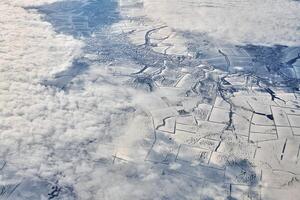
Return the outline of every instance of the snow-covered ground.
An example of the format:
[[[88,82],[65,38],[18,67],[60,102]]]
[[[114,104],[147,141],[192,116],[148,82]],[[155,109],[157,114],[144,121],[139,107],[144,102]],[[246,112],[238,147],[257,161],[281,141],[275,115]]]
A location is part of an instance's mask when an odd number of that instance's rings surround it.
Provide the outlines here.
[[[2,0],[0,6],[0,199],[19,200],[44,200],[49,199],[70,200],[85,199],[89,200],[146,199],[166,200],[219,199],[284,199],[297,200],[300,193],[300,99],[299,87],[300,67],[299,2],[290,0],[238,0],[234,1],[192,0],[118,0]]]

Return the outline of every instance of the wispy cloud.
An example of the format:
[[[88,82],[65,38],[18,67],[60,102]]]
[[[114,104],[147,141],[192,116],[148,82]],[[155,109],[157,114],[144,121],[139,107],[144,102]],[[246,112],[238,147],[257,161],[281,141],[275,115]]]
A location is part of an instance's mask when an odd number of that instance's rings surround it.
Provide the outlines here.
[[[240,0],[236,1],[230,0],[208,0],[204,1],[192,0],[187,1],[173,0],[158,1],[156,0],[144,0],[146,14],[153,19],[161,21],[176,29],[187,31],[193,31],[205,33],[216,39],[236,44],[246,44],[244,43],[271,45],[277,44],[288,45],[300,45],[300,25],[299,27],[300,16],[299,12],[300,8],[300,3],[296,1],[286,0]]]
[[[131,55],[138,50],[128,47],[132,44],[120,45],[109,41],[100,41],[104,35],[91,33],[87,34],[87,38],[74,36],[74,32],[55,25],[57,8],[66,4],[55,4],[56,0],[14,0],[0,4],[0,126],[0,183],[7,188],[5,195],[14,200],[35,199],[101,199],[114,200],[145,199],[166,200],[199,199],[199,195],[205,199],[225,199],[228,195],[222,181],[217,180],[229,179],[235,175],[229,173],[220,175],[217,169],[212,170],[201,166],[193,168],[184,162],[162,163],[145,162],[145,158],[151,157],[155,159],[171,149],[165,157],[177,157],[179,144],[163,134],[155,138],[153,123],[149,109],[158,109],[167,104],[161,98],[130,87],[131,75],[146,67],[136,65],[142,62],[164,66],[165,55],[143,48],[138,55]],[[229,1],[206,2],[207,5],[201,6],[199,1],[147,1],[145,3],[146,15],[154,19],[158,17],[172,28],[206,33],[217,39],[231,40],[237,43],[261,43],[274,44],[280,42],[287,44],[298,44],[300,34],[295,32],[299,18],[298,4],[280,0],[267,0],[263,3],[244,1],[237,6]],[[44,5],[44,14],[54,8],[54,14],[46,17],[34,9],[24,9],[24,7]],[[237,160],[253,175],[252,166],[244,160]],[[149,152],[156,139],[164,145],[155,147],[150,157]],[[77,1],[76,14],[82,14],[79,9],[87,1]],[[83,61],[86,68],[80,71],[81,66],[73,65]],[[97,10],[92,13],[87,10],[85,14],[93,16],[97,14]],[[123,53],[114,50],[119,48],[127,53],[122,60]],[[284,28],[273,33],[278,24]],[[175,57],[174,67],[180,61],[180,57]],[[97,29],[102,23],[95,23],[92,29]],[[278,10],[280,7],[289,8],[289,11]],[[104,64],[98,58],[107,59]],[[260,17],[255,17],[253,13],[256,8],[255,13]],[[68,91],[62,88],[67,85]],[[202,178],[194,178],[200,174]],[[174,18],[183,20],[180,22]],[[102,42],[106,45],[98,45]],[[91,50],[85,50],[92,46]]]

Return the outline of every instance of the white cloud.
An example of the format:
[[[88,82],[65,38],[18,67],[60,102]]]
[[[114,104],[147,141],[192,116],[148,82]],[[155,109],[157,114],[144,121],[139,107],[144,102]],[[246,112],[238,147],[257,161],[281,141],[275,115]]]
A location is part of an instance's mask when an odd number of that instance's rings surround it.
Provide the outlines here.
[[[104,66],[100,64],[92,64],[88,70],[72,79],[73,87],[66,91],[53,87],[47,87],[39,83],[52,78],[58,72],[71,68],[74,60],[84,57],[83,52],[84,42],[69,36],[56,33],[50,24],[41,20],[41,15],[33,11],[27,11],[19,6],[28,6],[54,2],[55,0],[24,1],[20,0],[14,0],[0,5],[0,31],[1,35],[0,60],[0,150],[1,159],[7,162],[6,166],[1,171],[0,182],[4,185],[22,183],[11,198],[17,200],[24,200],[25,196],[30,199],[47,199],[47,194],[50,190],[48,183],[54,184],[58,179],[58,185],[63,187],[60,199],[105,199],[109,200],[120,199],[173,199],[198,199],[200,195],[210,195],[220,199],[225,195],[224,190],[220,185],[202,182],[190,176],[180,175],[170,171],[184,167],[180,164],[162,165],[153,165],[144,161],[154,139],[152,123],[146,111],[160,107],[162,103],[161,98],[131,89],[124,84],[126,78],[116,78],[111,75],[117,71],[138,71],[132,63],[126,62],[119,66]],[[162,20],[172,27],[191,31],[191,24],[197,20],[190,17],[188,4],[173,5],[173,9],[177,9],[177,14],[172,14],[169,7],[171,0],[160,1],[161,6],[156,6],[156,2],[146,1],[146,9],[150,17],[151,7],[156,7],[152,14],[162,16]],[[241,31],[233,32],[229,30],[236,22],[230,23],[234,16],[231,16],[226,25],[220,26],[221,30],[214,30],[215,26],[210,26],[211,19],[195,27],[196,31],[207,31],[218,39],[225,33],[226,39],[234,39],[240,43],[247,39]],[[178,26],[172,21],[174,17],[184,18],[189,16],[191,23],[184,21],[185,27]],[[128,158],[129,162],[119,159],[115,161],[119,165],[112,165],[112,155]],[[257,31],[254,43],[263,39],[262,31]],[[270,43],[280,39],[275,36],[265,42]],[[219,14],[214,25],[220,25],[218,21],[224,16]],[[250,22],[244,19],[249,24],[256,24],[254,17],[250,18]],[[233,15],[235,7],[224,12]],[[269,19],[274,13],[268,8],[269,15],[265,19]],[[288,42],[292,42],[291,35],[287,35]],[[203,12],[209,15],[210,11],[205,8]],[[250,16],[249,11],[244,17]],[[245,11],[250,10],[242,6]],[[197,17],[204,15],[197,13]],[[247,3],[253,7],[253,3]],[[291,18],[291,24],[295,22]],[[187,8],[181,10],[182,6]],[[201,173],[206,175],[205,171]]]
[[[182,199],[177,194],[189,187],[189,183],[197,184],[192,180],[175,176],[170,179],[161,175],[161,168],[152,168],[152,164],[145,164],[144,159],[153,140],[153,132],[149,131],[151,124],[147,115],[140,108],[132,109],[137,104],[141,104],[138,92],[127,89],[111,77],[104,66],[98,65],[90,66],[91,70],[84,73],[74,79],[74,85],[83,83],[80,89],[72,89],[65,91],[45,86],[39,83],[46,79],[51,79],[54,74],[69,68],[72,64],[73,60],[82,56],[81,48],[85,45],[72,37],[55,33],[50,24],[42,21],[41,16],[33,11],[29,12],[18,6],[20,2],[23,6],[32,5],[32,1],[27,4],[20,1],[0,5],[1,43],[0,56],[0,149],[1,161],[6,162],[5,167],[1,170],[0,183],[9,189],[9,184],[16,185],[20,184],[10,198],[15,200],[34,199],[48,199],[48,194],[54,189],[49,186],[57,184],[62,187],[59,199],[135,199],[143,197],[147,199],[162,199],[166,196],[172,196],[176,199]],[[135,155],[138,159],[132,164],[112,165],[112,156],[116,153],[131,157]],[[92,77],[103,77],[96,81]],[[190,189],[196,191],[197,187]]]
[[[214,38],[221,41],[225,41],[236,44],[244,44],[246,43],[272,45],[276,44],[289,45],[300,45],[300,27],[299,23],[300,19],[300,3],[296,1],[286,0],[240,0],[236,1],[232,0],[190,0],[186,1],[176,0],[166,0],[162,1],[156,0],[144,0],[146,15],[153,19],[161,21],[173,28],[185,31],[193,31],[205,33]]]

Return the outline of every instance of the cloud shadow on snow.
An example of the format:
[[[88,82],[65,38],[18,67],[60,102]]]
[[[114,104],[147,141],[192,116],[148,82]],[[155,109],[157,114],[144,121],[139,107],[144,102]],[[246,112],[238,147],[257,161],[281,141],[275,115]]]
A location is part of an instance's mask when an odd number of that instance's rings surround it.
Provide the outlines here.
[[[39,12],[45,15],[45,20],[52,24],[56,32],[76,36],[74,37],[82,36],[89,37],[95,31],[103,27],[108,26],[118,21],[120,18],[118,11],[118,2],[111,0],[98,0],[80,1],[61,1],[50,4],[47,4],[39,7],[35,7]]]
[[[44,20],[50,23],[53,27],[56,32],[68,35],[72,35],[74,37],[83,39],[91,37],[95,31],[100,31],[105,28],[118,21],[120,18],[118,11],[118,3],[113,0],[96,0],[80,1],[61,1],[37,7],[29,7],[26,9],[37,9],[40,13],[44,14]],[[72,80],[72,79],[88,70],[90,63],[80,58],[73,61],[71,66],[65,70],[56,74],[50,79],[41,81],[43,85],[48,86],[55,87],[59,89],[66,89],[66,87]]]

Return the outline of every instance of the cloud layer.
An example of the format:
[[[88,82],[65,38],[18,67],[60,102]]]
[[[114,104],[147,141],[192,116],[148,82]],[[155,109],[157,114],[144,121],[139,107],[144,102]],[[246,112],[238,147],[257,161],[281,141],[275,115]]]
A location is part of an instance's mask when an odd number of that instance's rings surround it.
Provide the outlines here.
[[[142,105],[145,98],[143,93],[128,89],[120,80],[115,80],[109,72],[123,68],[129,71],[128,63],[111,69],[99,64],[90,65],[89,69],[72,80],[73,86],[67,91],[41,84],[45,80],[51,80],[55,75],[72,67],[73,60],[84,58],[82,49],[85,43],[70,36],[56,33],[49,23],[42,21],[42,16],[35,11],[28,11],[19,6],[30,6],[41,5],[43,1],[33,2],[15,1],[8,3],[0,4],[1,41],[0,78],[0,151],[1,159],[0,182],[7,192],[1,196],[15,200],[34,199],[63,199],[68,200],[83,199],[155,199],[160,200],[170,198],[179,200],[189,193],[191,199],[196,197],[202,184],[196,180],[176,175],[163,175],[163,167],[145,163],[144,159],[153,141],[154,137],[149,116],[137,105]],[[124,157],[137,157],[133,163],[116,158],[113,162],[112,154]]]
[[[277,44],[288,45],[300,45],[300,27],[299,23],[300,19],[300,3],[296,1],[286,0],[240,0],[236,1],[232,0],[190,0],[186,1],[176,0],[167,0],[163,1],[153,0],[144,0],[146,14],[153,19],[159,20],[165,23],[174,29],[178,29],[184,31],[193,31],[205,33],[218,40],[225,41],[236,44],[246,44],[244,43],[271,45]]]
[[[86,35],[90,38],[74,37],[73,32],[55,27],[56,15],[64,14],[57,8],[68,4],[55,4],[56,0],[42,0],[34,1],[15,0],[0,3],[0,134],[0,183],[7,188],[17,188],[10,198],[15,200],[34,199],[62,199],[66,200],[83,199],[125,200],[134,199],[176,200],[189,199],[212,199],[224,199],[227,195],[225,185],[210,182],[223,177],[209,172],[205,167],[193,168],[183,163],[159,164],[145,161],[157,135],[153,134],[153,119],[147,110],[162,108],[167,103],[158,97],[129,87],[130,77],[125,75],[140,71],[143,66],[138,66],[131,60],[147,60],[150,64],[154,59],[156,65],[166,57],[157,58],[155,53],[144,50],[138,55],[129,55],[137,49],[126,49],[130,44],[120,51],[127,51],[127,57],[122,59],[122,53],[114,54],[115,50],[124,46],[103,39],[113,39],[112,35],[105,36],[100,32]],[[214,1],[202,3],[198,1],[161,1],[145,0],[146,15],[154,19],[160,19],[174,29],[203,32],[217,39],[231,40],[235,43],[274,43],[297,44],[300,34],[296,32],[299,4],[281,0],[258,2],[258,0],[235,3],[231,1]],[[158,157],[172,149],[166,156],[175,157],[178,144],[162,133],[158,139],[162,143],[151,156]],[[46,18],[34,9],[27,10],[22,7],[50,4],[43,9],[51,14]],[[81,4],[86,5],[89,1],[81,1],[75,6],[76,12],[69,7],[73,13],[80,15]],[[82,63],[89,65],[83,70],[78,70],[74,63]],[[193,173],[202,175],[203,180],[194,177]],[[86,15],[97,15],[97,10],[92,13],[87,10]],[[192,173],[188,175],[179,174],[180,171]],[[56,10],[52,16],[49,7]],[[94,24],[93,28],[98,28],[101,24]],[[90,1],[98,5],[100,1]],[[277,30],[278,24],[283,29]],[[64,26],[66,21],[60,21]],[[48,18],[49,22],[42,21]]]

